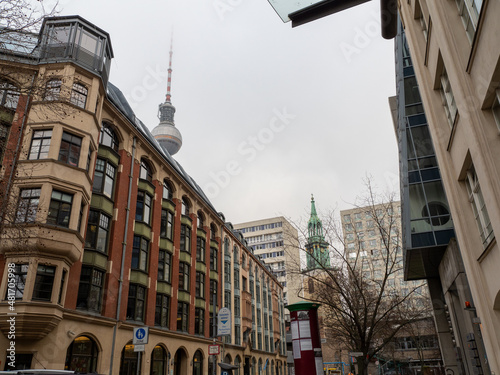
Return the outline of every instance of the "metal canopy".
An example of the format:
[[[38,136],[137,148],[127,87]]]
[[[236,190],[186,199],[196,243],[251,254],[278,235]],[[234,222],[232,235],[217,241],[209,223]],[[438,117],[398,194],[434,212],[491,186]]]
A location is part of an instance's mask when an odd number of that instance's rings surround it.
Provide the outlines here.
[[[370,0],[297,0],[293,1],[289,0],[268,0],[269,3],[284,22],[292,21],[292,28],[318,19],[347,9],[366,2]],[[397,21],[398,15],[397,4],[397,0],[380,0],[381,10],[381,34],[386,39],[391,39],[395,37],[397,33]]]
[[[298,26],[323,17],[349,8],[363,3],[370,0],[300,0],[292,2],[288,0],[268,0],[270,4],[284,22],[292,21],[292,27]]]

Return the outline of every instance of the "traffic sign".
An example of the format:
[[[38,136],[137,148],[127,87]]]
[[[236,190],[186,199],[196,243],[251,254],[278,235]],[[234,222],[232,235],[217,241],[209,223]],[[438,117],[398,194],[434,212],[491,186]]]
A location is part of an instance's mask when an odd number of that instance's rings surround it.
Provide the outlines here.
[[[134,352],[144,352],[145,350],[145,345],[134,345]]]
[[[147,344],[148,342],[149,331],[149,327],[136,327],[134,328],[133,337],[133,345],[140,345]]]
[[[218,315],[218,323],[217,336],[223,336],[230,335],[231,333],[231,313],[229,309],[229,308],[224,307],[219,310]]]
[[[208,350],[208,354],[211,355],[216,355],[220,354],[220,346],[218,345],[209,345]]]
[[[349,352],[349,356],[355,357],[359,357],[363,356],[363,353],[361,352]]]

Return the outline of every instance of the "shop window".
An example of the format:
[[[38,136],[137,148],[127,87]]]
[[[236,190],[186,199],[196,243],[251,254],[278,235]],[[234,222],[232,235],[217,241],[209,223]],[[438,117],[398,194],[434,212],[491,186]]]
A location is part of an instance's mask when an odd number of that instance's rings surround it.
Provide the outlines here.
[[[96,373],[98,356],[99,352],[96,342],[92,339],[86,336],[79,336],[71,343],[67,350],[65,366],[65,370],[74,371],[78,373]]]

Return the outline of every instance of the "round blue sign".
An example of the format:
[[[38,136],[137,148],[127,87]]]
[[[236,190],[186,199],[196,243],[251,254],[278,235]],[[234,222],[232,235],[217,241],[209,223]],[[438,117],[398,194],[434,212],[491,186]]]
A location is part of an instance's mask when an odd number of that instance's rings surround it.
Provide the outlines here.
[[[141,328],[139,328],[138,330],[137,328],[136,334],[136,338],[140,340],[141,340],[145,337],[146,333],[145,329]]]

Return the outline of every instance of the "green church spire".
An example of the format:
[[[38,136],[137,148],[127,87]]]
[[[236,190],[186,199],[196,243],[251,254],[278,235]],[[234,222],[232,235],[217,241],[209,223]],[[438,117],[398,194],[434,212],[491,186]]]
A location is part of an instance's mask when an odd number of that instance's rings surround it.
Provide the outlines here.
[[[306,247],[307,251],[307,269],[310,270],[330,266],[330,261],[328,249],[328,244],[324,238],[322,223],[317,214],[314,198],[311,194],[311,215],[308,224],[308,235]]]

